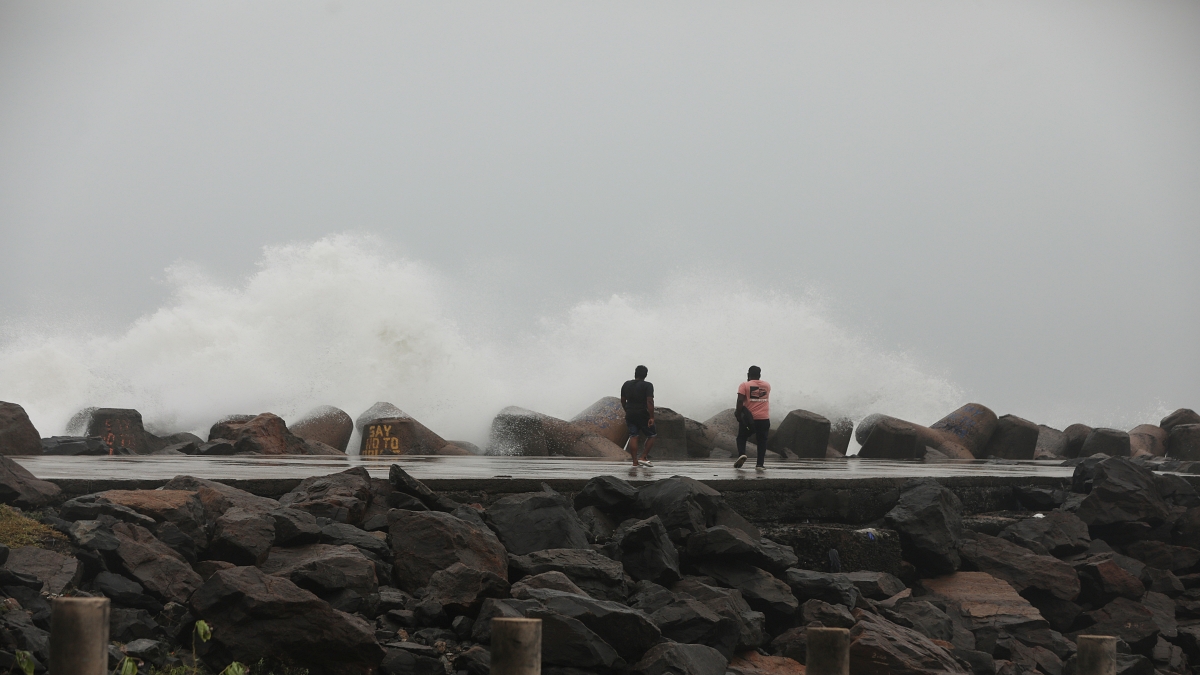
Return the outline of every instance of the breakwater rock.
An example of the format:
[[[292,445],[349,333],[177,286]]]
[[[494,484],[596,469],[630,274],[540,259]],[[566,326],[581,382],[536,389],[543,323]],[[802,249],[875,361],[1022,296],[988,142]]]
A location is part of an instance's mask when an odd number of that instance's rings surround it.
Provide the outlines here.
[[[99,595],[112,599],[112,663],[127,655],[141,660],[146,671],[190,661],[194,622],[202,618],[213,628],[212,639],[196,645],[198,658],[214,673],[232,661],[272,661],[321,673],[488,673],[491,618],[542,618],[544,671],[555,675],[684,672],[799,673],[806,658],[804,628],[815,625],[850,628],[852,671],[858,673],[1070,673],[1077,635],[1101,633],[1119,636],[1123,672],[1187,673],[1200,659],[1200,497],[1189,481],[1127,458],[1095,456],[1079,461],[1069,486],[1009,486],[1005,512],[985,511],[968,493],[927,478],[900,483],[873,514],[830,510],[825,497],[797,495],[786,519],[747,519],[738,508],[745,500],[688,478],[674,477],[636,486],[611,476],[595,477],[568,495],[549,487],[483,499],[434,491],[394,464],[387,479],[372,479],[362,468],[307,479],[274,500],[224,484],[180,475],[161,489],[63,495],[27,473],[9,471],[0,498],[25,510],[5,506],[6,531],[26,534],[0,550],[0,593],[8,610],[0,615],[0,659],[24,649],[45,665],[50,594]]]

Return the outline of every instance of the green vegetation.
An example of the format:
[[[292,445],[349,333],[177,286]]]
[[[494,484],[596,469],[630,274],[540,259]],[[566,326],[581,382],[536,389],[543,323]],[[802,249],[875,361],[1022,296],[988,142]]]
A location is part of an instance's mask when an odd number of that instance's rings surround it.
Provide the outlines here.
[[[26,516],[19,511],[9,506],[0,505],[0,543],[11,548],[30,546],[55,550],[61,549],[66,545],[67,537],[63,534],[46,525]]]

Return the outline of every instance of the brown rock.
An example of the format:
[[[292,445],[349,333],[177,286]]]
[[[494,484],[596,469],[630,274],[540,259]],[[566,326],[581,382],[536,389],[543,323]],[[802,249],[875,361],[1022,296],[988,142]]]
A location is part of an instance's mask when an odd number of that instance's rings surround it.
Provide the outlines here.
[[[1103,557],[1078,563],[1075,568],[1078,572],[1081,583],[1081,602],[1085,601],[1095,606],[1101,606],[1120,596],[1135,601],[1141,598],[1145,590],[1143,583],[1135,576],[1120,566],[1110,557]]]
[[[1135,601],[1122,597],[1114,600],[1100,609],[1084,613],[1094,624],[1083,630],[1072,634],[1073,638],[1079,635],[1106,635],[1118,637],[1126,642],[1134,652],[1145,652],[1154,646],[1160,631],[1153,610]]]
[[[619,398],[610,396],[602,398],[571,419],[570,423],[580,428],[602,437],[623,448],[627,442],[629,434],[625,420],[625,413]]]
[[[208,543],[205,527],[206,523],[206,513],[197,493],[192,491],[162,490],[109,490],[98,495],[112,503],[124,506],[152,518],[157,522],[171,522],[193,541],[197,549],[203,549]]]
[[[212,541],[209,547],[209,556],[239,565],[260,565],[265,561],[275,538],[274,519],[267,513],[248,511],[239,507],[234,507],[229,509],[216,520]]]
[[[755,651],[747,651],[734,656],[726,668],[726,674],[739,675],[805,675],[805,666],[790,658],[779,656],[764,656]]]
[[[1034,459],[1059,459],[1065,457],[1067,439],[1065,434],[1061,431],[1044,425],[1038,425],[1039,433],[1034,455]]]
[[[983,628],[1002,630],[1014,626],[1045,626],[1045,620],[1036,608],[1027,600],[1019,595],[1009,583],[984,572],[958,572],[942,577],[921,580],[920,584],[928,593],[958,607],[968,629],[974,631]]]
[[[158,448],[151,445],[143,424],[142,416],[139,411],[132,409],[104,408],[94,408],[81,411],[81,415],[86,414],[86,429],[84,435],[91,437],[100,437],[110,449],[110,453],[124,447],[130,454],[146,454]]]
[[[37,547],[26,546],[12,549],[9,553],[4,567],[13,572],[31,575],[44,583],[43,592],[53,595],[59,595],[66,589],[79,583],[83,574],[83,568],[75,558]]]
[[[1178,573],[1186,573],[1200,564],[1200,550],[1184,546],[1176,546],[1153,540],[1135,542],[1125,547],[1127,554],[1151,567]],[[1193,544],[1200,545],[1200,541],[1194,541]]]
[[[1162,457],[1166,455],[1168,434],[1163,428],[1153,425],[1144,424],[1135,427],[1129,431],[1131,450],[1131,457],[1144,456]]]
[[[42,451],[40,435],[28,417],[22,406],[18,404],[0,401],[0,455],[40,455]]]
[[[122,567],[138,581],[148,591],[162,599],[183,603],[202,584],[202,579],[185,561],[181,555],[157,539],[145,528],[120,521],[111,528],[119,542],[116,554]]]
[[[378,591],[378,579],[375,565],[358,549],[351,545],[311,544],[293,548],[271,548],[260,568],[265,574],[288,578],[299,586],[320,596],[325,596],[348,588],[363,597]]]
[[[985,456],[996,457],[1004,459],[1024,460],[1033,459],[1036,448],[1039,431],[1037,425],[1029,421],[1013,415],[1005,415],[997,419],[996,427],[985,448]]]
[[[1176,459],[1191,461],[1200,460],[1200,424],[1180,424],[1173,427],[1169,433],[1167,445],[1167,455]]]
[[[289,427],[295,435],[307,441],[317,441],[344,453],[354,429],[354,422],[346,412],[333,406],[321,406],[309,412]]]
[[[1102,428],[1097,428],[1092,430],[1085,439],[1078,456],[1085,457],[1102,454],[1112,457],[1130,457],[1131,445],[1129,434],[1118,429]]]
[[[924,457],[926,444],[918,438],[917,425],[893,418],[884,417],[875,421],[857,456],[861,458],[900,459],[911,459]]]
[[[932,425],[930,429],[938,433],[944,438],[963,447],[974,457],[983,457],[986,446],[996,428],[998,418],[993,411],[980,404],[968,403]]]
[[[24,508],[35,508],[43,506],[56,500],[61,493],[60,487],[52,483],[38,479],[26,469],[7,457],[0,454],[0,503],[9,504]]]
[[[394,509],[388,513],[391,548],[395,553],[395,576],[400,588],[411,593],[428,584],[434,573],[459,562],[478,570],[494,573],[507,580],[508,560],[507,552],[496,536],[489,530],[446,513],[427,511],[422,512]]]
[[[911,673],[928,672],[962,674],[968,673],[946,649],[916,631],[897,625],[877,615],[856,608],[854,615],[858,622],[850,632],[850,671],[856,675],[892,675],[896,673]]]
[[[175,490],[196,492],[204,508],[207,521],[213,523],[230,508],[237,507],[256,513],[266,513],[281,508],[277,500],[258,496],[248,492],[219,482],[183,475],[174,478],[162,487],[163,491]]]
[[[451,616],[466,614],[473,615],[477,613],[482,602],[487,598],[505,598],[509,596],[509,585],[506,579],[492,572],[479,570],[460,563],[456,563],[445,569],[435,572],[430,579],[425,598],[435,600]]]
[[[304,479],[295,489],[279,498],[279,505],[308,512],[317,517],[325,517],[338,522],[356,525],[361,523],[371,498],[371,478],[364,467],[356,467],[339,473]]]
[[[1064,453],[1067,458],[1077,458],[1088,435],[1092,432],[1092,428],[1083,424],[1073,424],[1065,428],[1063,432],[1066,438],[1066,444],[1064,449]]]

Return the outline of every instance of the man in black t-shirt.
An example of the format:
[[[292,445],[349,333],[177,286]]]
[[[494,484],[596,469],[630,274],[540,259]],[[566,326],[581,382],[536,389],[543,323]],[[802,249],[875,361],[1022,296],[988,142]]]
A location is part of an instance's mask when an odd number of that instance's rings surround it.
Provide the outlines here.
[[[626,414],[626,418],[629,434],[628,449],[631,454],[633,466],[639,466],[638,454],[639,436],[646,437],[641,463],[645,466],[653,466],[648,457],[656,435],[654,423],[654,394],[653,385],[645,380],[649,370],[644,366],[640,365],[635,368],[635,379],[626,381],[621,388],[621,402]]]

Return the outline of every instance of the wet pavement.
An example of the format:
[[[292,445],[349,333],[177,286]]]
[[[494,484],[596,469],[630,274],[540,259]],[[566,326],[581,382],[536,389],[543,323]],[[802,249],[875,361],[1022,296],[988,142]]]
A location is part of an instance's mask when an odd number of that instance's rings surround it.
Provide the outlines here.
[[[206,457],[188,456],[94,457],[20,456],[12,458],[41,479],[132,479],[155,480],[187,475],[210,479],[248,479],[303,478],[334,473],[356,466],[365,466],[373,477],[386,477],[391,464],[397,463],[417,479],[586,479],[598,475],[613,475],[632,480],[651,480],[680,475],[702,480],[808,479],[831,478],[841,479],[967,476],[1020,476],[1071,477],[1074,468],[1060,466],[1060,462],[969,460],[951,460],[935,462],[845,459],[837,460],[791,460],[772,464],[762,473],[749,466],[737,470],[728,459],[654,461],[654,467],[632,468],[628,463],[609,460],[554,457],[432,456],[369,457],[273,457],[251,456]]]

